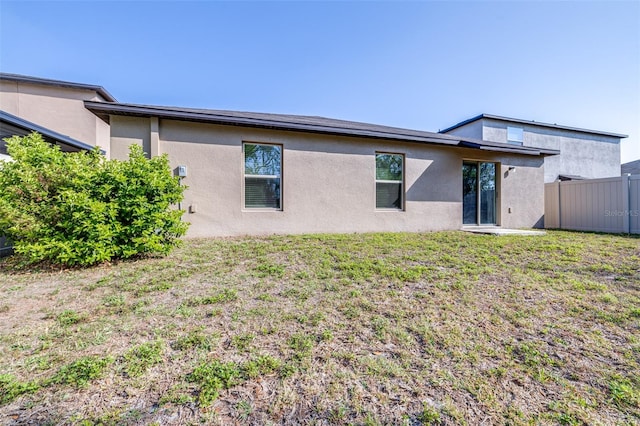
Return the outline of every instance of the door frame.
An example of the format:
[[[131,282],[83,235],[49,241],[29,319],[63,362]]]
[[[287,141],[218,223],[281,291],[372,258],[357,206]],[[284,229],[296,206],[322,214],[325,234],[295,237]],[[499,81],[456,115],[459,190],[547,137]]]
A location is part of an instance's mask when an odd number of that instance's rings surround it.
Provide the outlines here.
[[[462,194],[462,202],[461,206],[462,212],[462,225],[466,227],[481,226],[500,226],[501,218],[500,198],[501,186],[501,181],[500,177],[501,171],[501,163],[497,161],[493,161],[474,159],[463,159],[462,163],[461,172],[463,171],[464,164],[474,164],[476,168],[476,221],[472,224],[464,224],[464,194]],[[491,223],[481,223],[481,206],[482,196],[479,183],[480,177],[480,165],[483,163],[487,163],[494,164],[495,172],[495,195],[494,200],[495,222]],[[464,177],[461,173],[461,181],[462,181]]]

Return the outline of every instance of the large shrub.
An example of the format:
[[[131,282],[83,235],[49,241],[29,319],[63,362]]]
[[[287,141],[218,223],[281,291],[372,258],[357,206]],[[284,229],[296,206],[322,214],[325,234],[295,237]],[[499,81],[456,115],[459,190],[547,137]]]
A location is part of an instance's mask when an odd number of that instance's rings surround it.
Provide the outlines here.
[[[163,156],[147,159],[139,146],[131,145],[128,161],[107,160],[96,150],[90,152],[62,153],[58,147],[48,144],[37,132],[26,136],[6,139],[8,152],[14,161],[0,161],[0,235],[6,235],[13,243],[15,252],[25,257],[29,262],[46,261],[68,265],[90,265],[114,259],[123,259],[142,254],[167,254],[179,241],[179,237],[186,233],[187,224],[181,221],[182,211],[170,207],[182,200],[184,189],[171,173],[167,157]]]

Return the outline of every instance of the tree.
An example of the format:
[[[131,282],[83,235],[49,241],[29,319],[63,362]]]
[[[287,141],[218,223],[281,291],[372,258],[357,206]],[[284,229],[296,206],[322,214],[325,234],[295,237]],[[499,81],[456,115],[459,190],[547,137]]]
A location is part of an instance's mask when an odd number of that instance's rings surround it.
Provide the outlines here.
[[[39,134],[33,133],[27,136],[5,139],[12,161],[0,161],[0,235],[4,235],[12,241],[16,253],[25,257],[28,262],[49,261],[56,264],[71,265],[90,265],[115,259],[123,259],[145,254],[166,254],[179,243],[179,237],[185,234],[188,225],[181,221],[182,211],[170,207],[182,200],[184,187],[180,186],[178,179],[172,175],[166,155],[147,160],[140,146],[132,144],[127,161],[108,160],[96,149],[89,152],[63,153],[57,146],[48,144]]]

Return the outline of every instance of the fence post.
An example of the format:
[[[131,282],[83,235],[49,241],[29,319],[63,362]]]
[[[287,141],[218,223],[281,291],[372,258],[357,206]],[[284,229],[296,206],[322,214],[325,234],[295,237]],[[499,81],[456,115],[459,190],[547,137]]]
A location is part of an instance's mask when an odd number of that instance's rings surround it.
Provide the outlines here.
[[[622,209],[623,219],[623,232],[630,234],[631,229],[630,226],[631,223],[630,218],[631,213],[630,210],[630,196],[631,198],[630,189],[630,183],[629,174],[623,175],[621,180],[623,199]]]
[[[561,193],[562,181],[559,180],[557,183],[558,185],[558,210],[557,208],[558,216],[558,228],[563,230],[562,225],[562,200]]]

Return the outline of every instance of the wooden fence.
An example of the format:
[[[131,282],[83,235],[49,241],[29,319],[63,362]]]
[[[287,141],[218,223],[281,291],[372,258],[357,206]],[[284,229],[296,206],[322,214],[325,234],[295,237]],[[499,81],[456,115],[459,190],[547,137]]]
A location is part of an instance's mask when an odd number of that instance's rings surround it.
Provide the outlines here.
[[[616,233],[640,233],[640,175],[628,175],[620,177],[560,182],[556,182],[545,184],[545,213],[544,220],[545,228],[552,229],[564,229]]]

